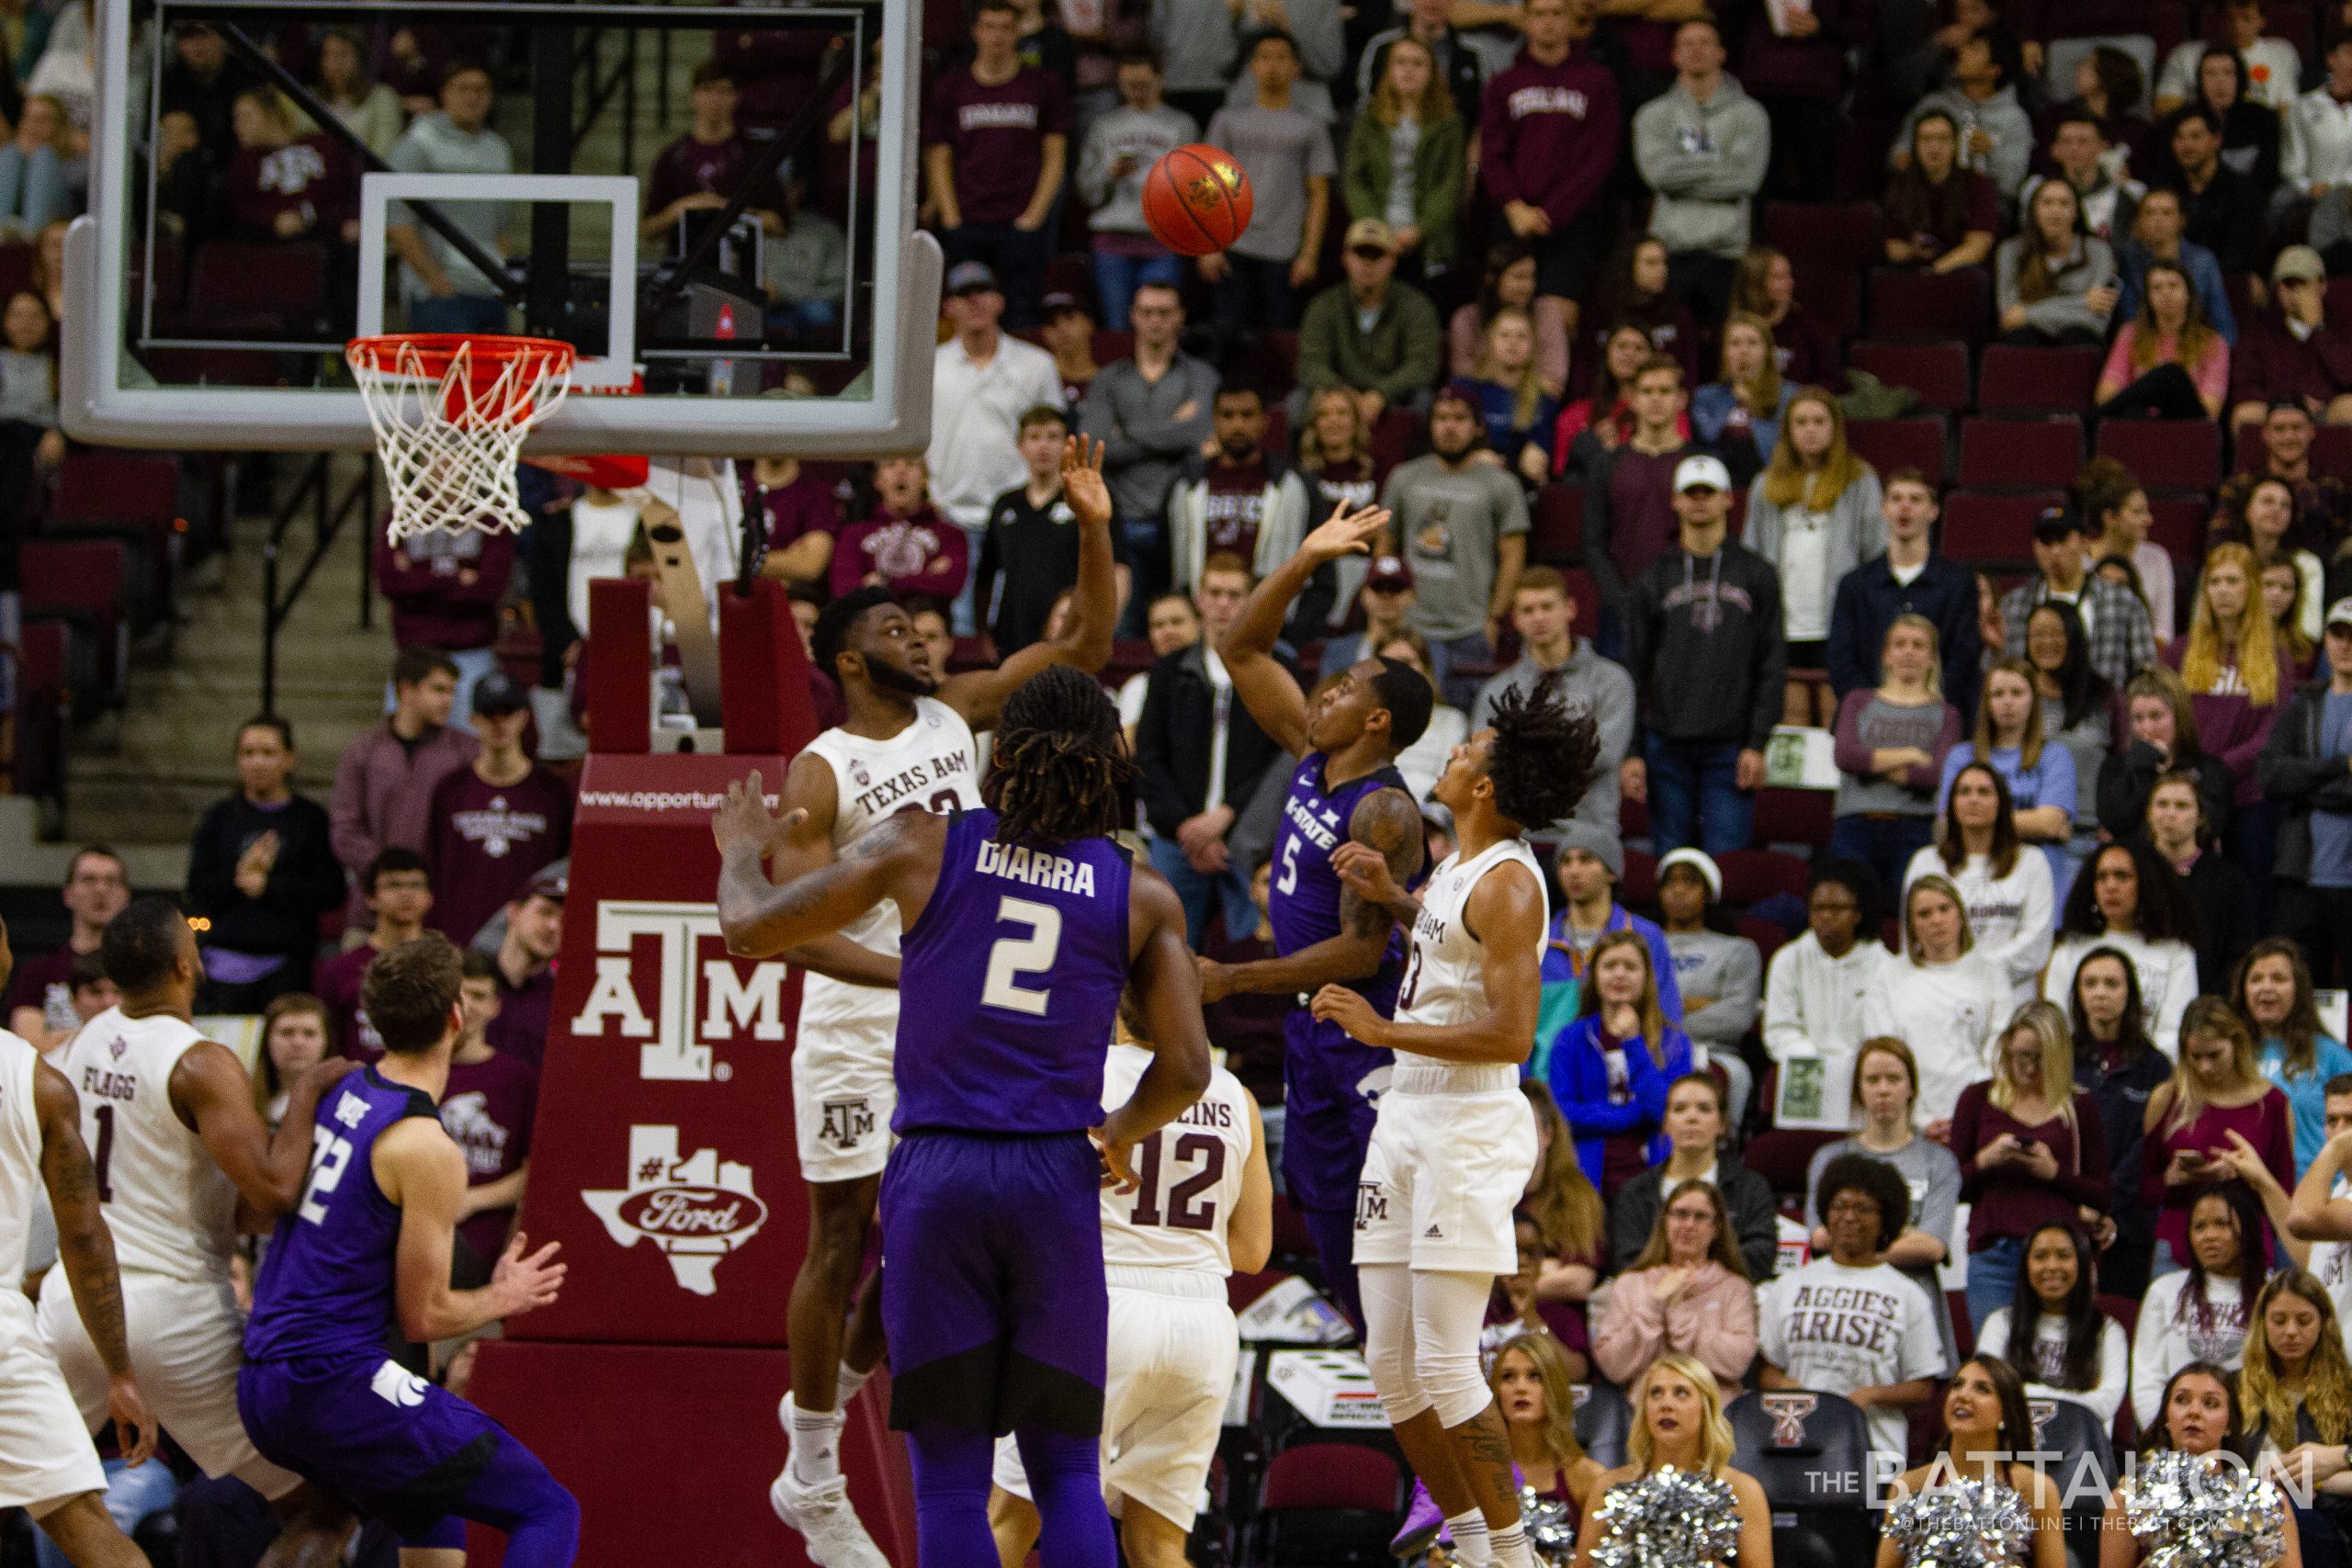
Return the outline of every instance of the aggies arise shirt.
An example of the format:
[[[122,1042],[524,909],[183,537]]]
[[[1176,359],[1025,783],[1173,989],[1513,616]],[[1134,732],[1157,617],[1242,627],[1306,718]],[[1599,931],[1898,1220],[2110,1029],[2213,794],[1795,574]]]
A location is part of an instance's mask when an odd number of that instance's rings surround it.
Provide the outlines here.
[[[1889,1264],[1852,1269],[1824,1257],[1764,1286],[1758,1299],[1759,1351],[1802,1387],[1837,1393],[1940,1375],[1946,1369],[1932,1309],[1920,1287]],[[1882,1406],[1867,1412],[1873,1450],[1905,1455],[1907,1418],[1903,1411]]]
[[[461,946],[469,943],[485,922],[520,891],[534,873],[567,854],[573,804],[570,787],[545,768],[537,767],[513,785],[490,785],[469,766],[448,775],[435,789],[424,853],[431,866],[435,899],[429,923]]]
[[[925,146],[947,145],[953,156],[955,194],[963,221],[975,224],[1010,224],[1023,213],[1035,195],[1043,163],[1043,136],[1069,134],[1069,110],[1063,83],[1036,67],[1023,66],[1007,82],[991,86],[979,82],[968,65],[942,76],[931,94],[923,133]]]

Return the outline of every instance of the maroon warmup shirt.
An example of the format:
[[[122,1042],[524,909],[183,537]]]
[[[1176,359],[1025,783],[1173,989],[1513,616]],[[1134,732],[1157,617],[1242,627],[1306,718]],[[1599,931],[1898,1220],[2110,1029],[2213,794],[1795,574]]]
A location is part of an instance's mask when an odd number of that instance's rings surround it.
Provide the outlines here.
[[[1058,80],[1038,68],[1023,66],[1009,81],[992,87],[980,84],[968,66],[943,75],[931,93],[923,132],[925,147],[944,144],[953,152],[955,195],[964,222],[1005,225],[1021,216],[1035,194],[1043,162],[1043,137],[1047,134],[1069,135],[1069,117],[1066,88]]]

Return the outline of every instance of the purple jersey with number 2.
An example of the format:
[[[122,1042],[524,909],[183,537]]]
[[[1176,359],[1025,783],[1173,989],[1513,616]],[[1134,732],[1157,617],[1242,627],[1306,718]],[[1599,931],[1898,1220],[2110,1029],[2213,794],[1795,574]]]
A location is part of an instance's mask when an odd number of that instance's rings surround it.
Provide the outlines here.
[[[1383,788],[1406,788],[1395,768],[1384,768],[1334,788],[1325,786],[1326,754],[1314,751],[1298,764],[1283,804],[1282,830],[1274,844],[1269,908],[1273,942],[1283,957],[1340,934],[1340,904],[1343,886],[1330,861],[1333,852],[1349,839],[1352,813],[1364,798]],[[1384,1017],[1391,1014],[1401,971],[1402,936],[1393,936],[1380,969],[1365,980],[1351,983]]]
[[[1108,838],[1081,839],[1047,850],[999,843],[995,812],[978,807],[950,819],[935,886],[921,916],[903,935],[895,1075],[899,1100],[894,1132],[961,1130],[1001,1135],[1082,1132],[1101,1122],[1103,1062],[1129,967],[1129,854]]]

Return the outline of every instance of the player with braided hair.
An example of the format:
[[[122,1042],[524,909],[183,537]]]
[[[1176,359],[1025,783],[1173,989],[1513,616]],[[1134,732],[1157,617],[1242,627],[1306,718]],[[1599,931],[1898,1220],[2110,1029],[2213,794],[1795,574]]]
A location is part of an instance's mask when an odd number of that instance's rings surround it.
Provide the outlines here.
[[[1182,906],[1170,886],[1111,839],[1129,775],[1122,733],[1108,696],[1083,676],[1055,669],[1028,681],[1009,701],[983,806],[947,816],[911,811],[886,818],[833,863],[774,886],[761,869],[764,847],[797,824],[770,816],[757,773],[732,787],[713,825],[723,860],[717,908],[731,952],[775,952],[841,930],[883,906],[904,919],[901,1011],[895,1056],[897,1143],[883,1188],[882,1314],[893,1358],[892,1425],[908,1431],[916,1488],[919,1558],[925,1565],[970,1568],[997,1562],[987,1513],[995,1435],[1013,1433],[1041,1517],[1043,1559],[1059,1568],[1111,1568],[1116,1559],[1098,1467],[1109,1313],[1098,1191],[1102,1168],[1131,1190],[1130,1150],[1192,1104],[1210,1083],[1210,1063]],[[1103,1113],[1106,1050],[1123,993],[1132,990],[1152,1055],[1125,1103]]]
[[[1355,897],[1385,907],[1412,929],[1411,949],[1392,1022],[1353,989],[1328,985],[1314,998],[1313,1010],[1367,1043],[1395,1052],[1395,1075],[1379,1108],[1357,1195],[1355,1258],[1365,1318],[1365,1359],[1401,1447],[1447,1519],[1460,1562],[1532,1568],[1532,1555],[1520,1518],[1509,1438],[1480,1371],[1479,1336],[1494,1278],[1517,1267],[1512,1214],[1536,1161],[1536,1126],[1517,1081],[1532,1047],[1540,998],[1545,904],[1541,870],[1522,834],[1570,814],[1596,767],[1599,734],[1589,708],[1566,701],[1549,676],[1531,689],[1504,694],[1488,726],[1454,749],[1432,795],[1453,813],[1458,846],[1417,896],[1398,886],[1385,857],[1369,844],[1340,845],[1331,862]]]
[[[771,1488],[771,1502],[821,1568],[888,1568],[851,1506],[838,1462],[842,1412],[882,1353],[872,1291],[856,1294],[886,1158],[893,1108],[892,1050],[900,1007],[898,911],[886,904],[842,931],[781,954],[808,969],[792,1061],[798,1156],[809,1201],[808,1246],[787,1307],[792,1385],[778,1412],[788,1435],[788,1462]],[[1061,637],[1030,645],[993,670],[950,674],[935,667],[907,611],[885,587],[861,587],[827,605],[811,632],[812,659],[841,687],[848,716],[793,759],[781,793],[790,823],[773,850],[776,874],[784,880],[823,867],[894,814],[916,807],[937,813],[980,805],[973,732],[995,726],[1010,697],[1035,674],[1061,665],[1082,685],[1108,659],[1116,608],[1108,493],[1101,474],[1102,448],[1073,439],[1064,446],[1064,494],[1079,525],[1079,570],[1069,626]]]

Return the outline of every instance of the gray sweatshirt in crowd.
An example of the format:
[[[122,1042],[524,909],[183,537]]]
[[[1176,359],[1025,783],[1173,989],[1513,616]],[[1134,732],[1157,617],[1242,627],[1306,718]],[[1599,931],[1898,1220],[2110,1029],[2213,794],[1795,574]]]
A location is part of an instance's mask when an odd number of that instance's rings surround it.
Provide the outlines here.
[[[1189,115],[1164,103],[1150,110],[1137,110],[1123,105],[1098,118],[1087,131],[1079,159],[1076,178],[1078,189],[1092,209],[1089,228],[1095,232],[1143,233],[1148,228],[1142,210],[1142,187],[1145,177],[1159,157],[1177,147],[1199,141],[1200,129]],[[1114,175],[1113,164],[1124,153],[1133,164],[1124,175]]]
[[[1750,231],[1750,199],[1763,184],[1770,153],[1770,127],[1764,108],[1727,73],[1703,106],[1679,83],[1643,106],[1633,118],[1634,155],[1644,182],[1657,194],[1648,231],[1672,253],[1708,252],[1736,259],[1748,248]]]
[[[1696,1043],[1734,1051],[1758,1018],[1760,1009],[1762,962],[1758,945],[1747,938],[1710,931],[1665,934],[1684,1002],[1683,1028]],[[1692,998],[1713,998],[1703,1007],[1693,1005]]]
[[[1131,356],[1102,367],[1089,385],[1080,413],[1080,433],[1104,443],[1104,476],[1119,520],[1127,525],[1160,517],[1170,490],[1188,461],[1211,432],[1213,403],[1220,382],[1214,367],[1179,351],[1157,383],[1145,378]]]
[[[2113,311],[2095,312],[2085,299],[2091,290],[2118,285],[2114,251],[2107,242],[2095,236],[2076,236],[2074,256],[2050,277],[2052,292],[2038,300],[2026,301],[2019,293],[2019,276],[2025,254],[2025,237],[2014,235],[2001,242],[1995,254],[1996,314],[2018,305],[2026,309],[2026,326],[2054,334],[2075,329],[2104,335]]]

